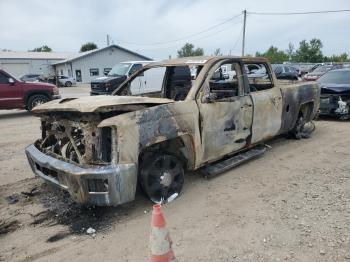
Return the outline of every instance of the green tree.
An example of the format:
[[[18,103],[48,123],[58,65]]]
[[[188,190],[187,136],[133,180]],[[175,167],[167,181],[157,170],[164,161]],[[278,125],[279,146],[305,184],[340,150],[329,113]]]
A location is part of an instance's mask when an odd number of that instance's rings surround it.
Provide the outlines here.
[[[216,56],[222,56],[222,53],[220,48],[216,48],[218,49],[215,49],[213,55]]]
[[[278,49],[277,47],[271,46],[265,53],[256,52],[255,56],[260,57],[264,57],[268,59],[271,63],[281,63],[285,61],[289,60],[289,58],[287,54],[283,51]]]
[[[96,49],[99,47],[94,43],[92,42],[88,42],[84,44],[83,44],[80,49],[80,52],[83,52]]]
[[[288,54],[289,60],[290,61],[292,61],[294,57],[295,54],[294,49],[294,45],[291,43],[288,44],[288,49],[286,51],[287,56]]]
[[[51,48],[46,45],[43,45],[43,46],[32,49],[34,50],[30,50],[28,51],[37,52],[51,52],[52,50]]]
[[[177,51],[178,55],[178,57],[183,57],[196,56],[200,56],[204,55],[204,51],[203,48],[198,48],[194,49],[194,45],[190,43],[186,43],[181,49]]]
[[[299,44],[299,48],[296,51],[295,56],[295,60],[298,62],[305,62],[318,63],[323,61],[323,55],[321,50],[323,46],[323,45],[320,39],[318,39],[314,38],[308,42],[306,40],[302,40]]]
[[[347,53],[343,53],[339,55],[333,55],[329,57],[325,56],[324,55],[323,61],[326,62],[348,62],[349,60],[348,54]]]

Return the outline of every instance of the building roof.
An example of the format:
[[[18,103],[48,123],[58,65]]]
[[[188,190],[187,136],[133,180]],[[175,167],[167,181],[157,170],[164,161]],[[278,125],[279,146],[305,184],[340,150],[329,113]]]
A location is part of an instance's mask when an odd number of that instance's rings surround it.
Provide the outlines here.
[[[132,54],[141,58],[145,60],[152,60],[152,59],[137,53],[127,49],[114,44],[103,48],[97,49],[92,50],[80,53],[76,55],[65,59],[65,60],[54,63],[54,65],[62,64],[64,63],[71,62],[78,59],[103,51],[107,49],[114,48],[121,50],[128,53]]]
[[[21,51],[0,51],[0,59],[41,59],[60,60],[64,60],[68,58],[77,56],[80,53],[64,52],[33,52],[27,51],[29,52]]]

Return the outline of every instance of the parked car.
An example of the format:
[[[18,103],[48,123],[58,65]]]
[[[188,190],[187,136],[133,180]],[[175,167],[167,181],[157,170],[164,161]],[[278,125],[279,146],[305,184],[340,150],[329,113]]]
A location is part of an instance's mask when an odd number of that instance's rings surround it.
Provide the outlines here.
[[[61,75],[57,77],[59,85],[61,86],[70,87],[74,85],[76,85],[76,79],[72,77]]]
[[[172,200],[180,194],[185,180],[185,170],[200,170],[208,176],[213,176],[265,152],[264,141],[280,134],[288,134],[298,139],[303,137],[305,124],[312,120],[318,111],[320,89],[317,82],[311,83],[300,82],[296,83],[278,82],[267,60],[263,58],[223,56],[217,57],[191,57],[152,63],[143,67],[122,84],[110,95],[64,99],[36,107],[33,111],[42,118],[41,125],[42,137],[26,148],[26,153],[33,172],[48,182],[69,192],[73,199],[79,203],[105,206],[122,204],[134,200],[137,186],[140,185],[151,200],[158,203]],[[183,97],[183,89],[177,90],[182,97],[177,101],[176,86],[172,84],[174,71],[194,66],[202,69]],[[139,85],[139,77],[147,75],[151,71],[156,71],[159,77],[158,81],[151,84],[154,91],[141,93],[132,91],[133,82]],[[243,73],[245,64],[258,64],[266,69],[268,78],[250,79]],[[224,67],[237,72],[229,78],[221,72]]]
[[[277,79],[290,80],[298,80],[299,73],[298,72],[295,67],[287,65],[285,65],[274,64],[272,67],[276,76]]]
[[[24,108],[30,111],[36,106],[47,102],[51,100],[60,98],[59,92],[58,88],[54,85],[46,83],[42,83],[22,82],[3,70],[0,70],[0,109],[20,109]]]
[[[19,79],[24,82],[34,82],[38,81],[41,76],[40,74],[28,74],[21,76]]]
[[[90,95],[97,95],[110,94],[123,82],[135,72],[141,69],[145,65],[150,63],[153,61],[131,61],[127,62],[117,63],[112,69],[106,76],[97,78],[91,81],[91,88]]]
[[[303,79],[306,81],[315,81],[330,70],[339,69],[343,67],[343,65],[322,65],[324,66],[319,66],[315,69],[309,73],[305,75]]]
[[[334,70],[328,72],[322,76],[317,80],[321,87],[321,95],[320,110],[319,114],[322,115],[336,116],[344,119],[346,118],[350,118],[350,68]]]

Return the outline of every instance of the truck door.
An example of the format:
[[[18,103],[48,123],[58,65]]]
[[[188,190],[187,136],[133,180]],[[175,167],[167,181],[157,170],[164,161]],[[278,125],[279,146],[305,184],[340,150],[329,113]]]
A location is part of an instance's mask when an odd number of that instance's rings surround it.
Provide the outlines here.
[[[10,109],[15,108],[22,107],[23,103],[23,91],[21,86],[18,82],[8,75],[3,73],[4,72],[0,72],[0,108],[3,109]]]
[[[262,62],[260,71],[257,78],[256,74],[246,75],[247,79],[246,82],[249,83],[249,87],[250,95],[252,99],[254,108],[252,132],[252,138],[251,143],[254,144],[277,135],[281,127],[282,107],[282,96],[280,88],[274,86],[274,79],[269,66]]]
[[[200,113],[200,123],[202,150],[202,162],[214,161],[223,157],[223,156],[234,152],[245,147],[251,134],[251,130],[253,114],[252,99],[249,95],[244,94],[243,81],[242,72],[238,62],[230,59],[219,62],[210,70],[199,94],[197,101]],[[227,67],[227,71],[224,75],[222,68]]]

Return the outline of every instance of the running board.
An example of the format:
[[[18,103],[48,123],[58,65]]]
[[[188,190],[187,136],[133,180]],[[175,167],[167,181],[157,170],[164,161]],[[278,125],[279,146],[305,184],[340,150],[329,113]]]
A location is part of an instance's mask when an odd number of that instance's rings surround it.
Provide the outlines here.
[[[206,178],[210,178],[217,175],[222,173],[245,162],[262,154],[266,151],[266,147],[264,146],[258,146],[242,153],[240,153],[227,159],[216,162],[212,164],[209,164],[201,169],[202,172]]]

